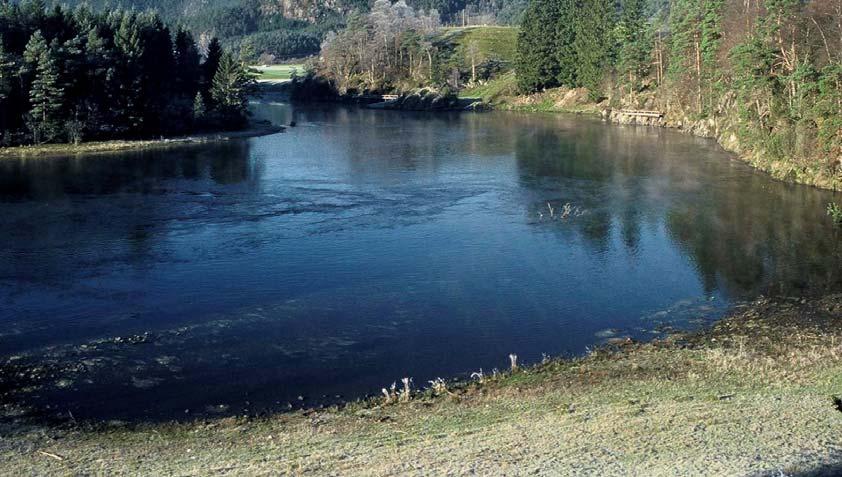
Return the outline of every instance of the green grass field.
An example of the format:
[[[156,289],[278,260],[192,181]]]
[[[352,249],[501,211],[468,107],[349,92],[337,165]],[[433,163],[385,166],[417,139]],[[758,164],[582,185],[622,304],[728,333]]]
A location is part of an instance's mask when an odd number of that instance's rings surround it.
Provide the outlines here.
[[[259,80],[274,81],[289,80],[295,72],[299,73],[303,72],[303,65],[299,64],[291,64],[287,65],[260,65],[252,67],[260,72]]]
[[[454,43],[462,55],[469,44],[473,42],[477,45],[480,58],[486,58],[495,57],[510,65],[513,65],[517,54],[516,48],[518,28],[497,26],[477,26],[475,27],[445,28],[438,42]],[[463,60],[467,63],[467,59]]]

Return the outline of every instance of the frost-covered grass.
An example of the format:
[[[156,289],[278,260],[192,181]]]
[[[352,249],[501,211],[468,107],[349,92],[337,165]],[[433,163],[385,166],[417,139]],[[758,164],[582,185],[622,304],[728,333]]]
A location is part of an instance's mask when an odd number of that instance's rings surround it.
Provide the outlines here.
[[[777,475],[818,469],[842,470],[842,414],[833,398],[842,394],[842,295],[809,302],[756,303],[704,332],[646,344],[629,344],[598,350],[574,360],[554,360],[446,388],[447,392],[421,392],[404,399],[377,399],[328,410],[285,414],[256,419],[234,418],[182,424],[151,424],[132,427],[102,425],[65,430],[29,425],[0,433],[0,460],[9,475],[55,474],[150,475],[464,475],[743,475],[761,472]]]

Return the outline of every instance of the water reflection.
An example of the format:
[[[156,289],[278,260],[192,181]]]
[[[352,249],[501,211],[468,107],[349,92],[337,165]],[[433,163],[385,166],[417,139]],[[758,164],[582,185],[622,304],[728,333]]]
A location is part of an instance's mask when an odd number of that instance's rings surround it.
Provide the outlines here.
[[[283,407],[304,394],[310,406],[323,396],[365,394],[408,374],[421,383],[434,377],[505,365],[505,354],[516,351],[527,363],[546,353],[578,352],[608,336],[652,337],[671,326],[693,326],[718,317],[731,303],[763,293],[805,294],[842,289],[840,235],[823,213],[833,194],[774,182],[733,160],[709,142],[655,129],[614,127],[583,118],[517,114],[434,114],[373,111],[324,105],[298,108],[257,105],[257,114],[282,124],[299,123],[283,134],[213,145],[83,158],[0,160],[0,351],[7,365],[47,363],[62,377],[40,383],[35,395],[18,396],[42,406],[59,404],[80,417],[158,418],[192,416],[223,403],[227,412]]]
[[[159,150],[126,152],[116,155],[105,154],[85,157],[41,158],[6,158],[0,162],[0,201],[50,201],[82,195],[101,195],[121,193],[154,194],[165,192],[160,181],[182,179],[205,181],[211,180],[218,184],[234,184],[249,180],[255,174],[250,156],[250,144],[245,141],[233,141],[214,145],[181,146],[164,152]]]
[[[577,190],[587,188],[591,194],[581,199],[585,207],[595,211],[590,220],[580,222],[579,233],[600,250],[605,250],[616,225],[625,245],[632,251],[638,246],[644,224],[663,222],[669,237],[693,262],[707,294],[723,291],[732,299],[742,299],[764,294],[789,294],[820,293],[842,288],[842,232],[827,219],[823,207],[834,198],[832,193],[777,182],[738,163],[706,141],[690,138],[674,139],[671,133],[645,128],[559,128],[556,121],[531,122],[532,132],[516,140],[516,155],[522,183],[561,192],[559,202],[583,196]]]

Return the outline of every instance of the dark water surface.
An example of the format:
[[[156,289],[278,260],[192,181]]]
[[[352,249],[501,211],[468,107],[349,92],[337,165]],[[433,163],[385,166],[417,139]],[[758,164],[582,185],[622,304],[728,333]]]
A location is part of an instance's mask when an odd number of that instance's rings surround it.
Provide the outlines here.
[[[418,386],[438,376],[464,376],[477,369],[506,368],[510,352],[531,363],[548,354],[578,353],[611,337],[649,338],[674,327],[692,327],[717,319],[730,305],[765,294],[796,296],[842,290],[842,241],[825,214],[826,203],[842,198],[826,192],[776,182],[733,159],[709,141],[657,129],[611,126],[583,118],[530,114],[415,114],[336,107],[256,105],[258,115],[299,126],[281,134],[221,144],[80,158],[0,160],[0,357],[7,367],[42,365],[41,376],[14,389],[13,396],[50,412],[72,411],[76,418],[153,419],[259,411],[331,401],[335,395],[358,397],[410,375]]]

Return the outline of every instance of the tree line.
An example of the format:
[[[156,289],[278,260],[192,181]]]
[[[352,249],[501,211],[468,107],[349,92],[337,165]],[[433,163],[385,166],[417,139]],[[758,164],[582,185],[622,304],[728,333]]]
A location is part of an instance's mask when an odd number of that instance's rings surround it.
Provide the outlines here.
[[[592,99],[628,106],[657,106],[664,110],[678,111],[694,119],[731,117],[739,122],[740,141],[772,158],[793,162],[818,159],[818,166],[833,175],[842,173],[842,2],[825,0],[619,0],[531,0],[522,21],[518,44],[517,78],[520,91],[529,93],[559,86],[587,88]]]
[[[349,16],[346,28],[336,33],[330,33],[323,42],[321,50],[320,73],[333,82],[336,89],[343,94],[352,89],[383,89],[402,81],[417,81],[421,83],[431,83],[434,70],[434,46],[427,36],[440,26],[440,17],[437,11],[417,11],[401,0],[393,4],[390,0],[376,0],[370,12],[363,14],[355,12]]]
[[[18,4],[3,0],[0,4],[0,145],[9,145],[141,137],[244,126],[247,114],[247,97],[254,85],[253,73],[212,38],[202,49],[185,27],[170,29],[157,13],[116,10],[94,11],[84,5],[69,11],[59,6],[47,8],[43,0],[26,0]]]
[[[165,20],[181,22],[201,40],[210,37],[217,37],[225,47],[242,54],[252,62],[269,63],[294,58],[300,58],[317,54],[321,43],[329,32],[343,30],[351,13],[366,14],[375,6],[373,0],[333,0],[327,1],[305,0],[204,0],[200,2],[188,0],[62,0],[68,5],[91,5],[97,10],[107,8],[140,9],[153,9],[160,12]],[[515,25],[529,0],[406,0],[407,5],[418,11],[437,11],[441,22],[455,25],[495,24]]]

